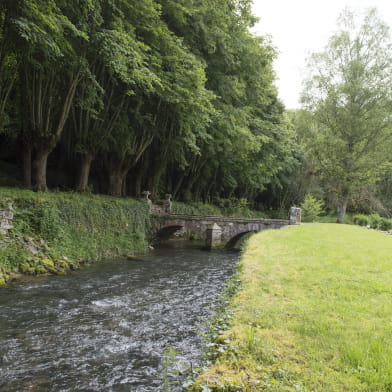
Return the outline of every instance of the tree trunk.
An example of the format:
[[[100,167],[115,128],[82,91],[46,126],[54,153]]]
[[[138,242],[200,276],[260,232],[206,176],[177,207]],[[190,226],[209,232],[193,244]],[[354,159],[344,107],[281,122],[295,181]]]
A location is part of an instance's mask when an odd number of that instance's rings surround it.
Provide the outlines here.
[[[86,192],[89,190],[88,185],[91,164],[94,158],[94,154],[83,154],[81,157],[80,165],[79,170],[79,175],[77,185],[76,187],[77,191],[82,192]]]
[[[198,176],[195,175],[191,173],[186,177],[186,184],[183,189],[181,193],[182,197],[182,199],[184,202],[188,202],[192,201],[192,190],[195,183],[198,177]]]
[[[48,190],[47,184],[46,181],[47,161],[49,154],[52,150],[40,150],[39,152],[38,150],[36,157],[34,161],[35,177],[35,187],[34,187],[36,191],[42,191],[44,192]]]
[[[179,194],[180,194],[180,190],[182,185],[185,178],[185,176],[182,172],[180,178],[179,177],[178,179],[179,175],[173,176],[176,178],[177,182],[175,187],[173,191],[173,199],[176,199]]]
[[[123,183],[126,177],[122,171],[117,169],[112,169],[109,174],[109,185],[108,194],[112,196],[122,197],[123,186]]]
[[[24,186],[28,188],[31,188],[32,182],[32,164],[31,166],[32,158],[32,149],[30,145],[26,144],[24,145],[23,146],[23,176]]]
[[[141,196],[142,188],[142,184],[144,171],[141,169],[137,172],[135,181],[134,186],[135,196],[138,198],[142,197]]]
[[[348,202],[348,198],[346,197],[344,197],[341,202],[341,204],[338,209],[338,218],[337,222],[341,224],[344,222],[344,218],[346,211]]]

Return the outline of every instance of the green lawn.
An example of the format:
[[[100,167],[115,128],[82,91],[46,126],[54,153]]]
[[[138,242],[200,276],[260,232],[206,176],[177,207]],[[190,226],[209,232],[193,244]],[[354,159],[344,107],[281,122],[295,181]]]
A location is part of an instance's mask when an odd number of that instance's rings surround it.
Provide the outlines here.
[[[315,224],[259,233],[251,238],[241,261],[242,288],[236,295],[233,301],[234,316],[231,328],[217,340],[223,344],[216,350],[222,352],[213,366],[197,380],[194,390],[216,391],[356,391],[368,391],[381,392],[392,391],[392,237],[384,234],[354,226],[330,224]]]

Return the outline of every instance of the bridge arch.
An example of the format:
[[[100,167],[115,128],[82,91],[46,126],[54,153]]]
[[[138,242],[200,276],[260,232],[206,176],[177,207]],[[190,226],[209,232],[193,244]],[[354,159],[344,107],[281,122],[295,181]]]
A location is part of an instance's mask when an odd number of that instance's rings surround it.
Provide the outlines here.
[[[226,249],[233,249],[237,243],[247,235],[251,233],[255,233],[258,231],[250,230],[249,231],[245,231],[237,234],[228,241],[224,247]]]
[[[174,233],[182,229],[183,229],[184,226],[180,225],[168,225],[170,226],[166,226],[158,230],[155,235],[156,235],[157,238],[163,240],[169,239]]]

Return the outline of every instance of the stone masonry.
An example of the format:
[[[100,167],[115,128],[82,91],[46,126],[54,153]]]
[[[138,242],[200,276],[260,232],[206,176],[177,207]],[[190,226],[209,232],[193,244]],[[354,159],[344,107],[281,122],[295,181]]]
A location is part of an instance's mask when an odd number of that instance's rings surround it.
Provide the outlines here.
[[[10,203],[9,202],[8,207],[9,208],[4,208],[0,209],[0,234],[6,236],[9,230],[13,228],[13,226],[12,221],[14,216],[12,204]]]
[[[207,248],[229,248],[234,246],[237,241],[243,236],[248,233],[253,233],[268,229],[278,229],[289,225],[289,220],[269,219],[243,218],[233,218],[214,216],[174,215],[152,216],[153,229],[157,236],[161,238],[167,238],[175,232],[180,232],[184,238],[196,238],[205,241]]]

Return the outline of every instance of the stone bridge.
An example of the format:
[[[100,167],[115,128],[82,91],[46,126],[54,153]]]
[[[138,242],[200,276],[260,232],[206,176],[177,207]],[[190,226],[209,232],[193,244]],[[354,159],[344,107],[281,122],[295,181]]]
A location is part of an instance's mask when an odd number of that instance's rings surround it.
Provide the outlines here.
[[[183,238],[192,239],[199,239],[205,241],[207,248],[233,248],[238,241],[245,235],[249,233],[254,233],[268,229],[277,229],[288,226],[290,224],[296,224],[300,222],[298,218],[299,214],[298,211],[296,217],[290,216],[290,220],[247,218],[239,218],[215,216],[206,216],[184,215],[171,214],[163,215],[152,215],[152,219],[153,231],[158,239],[167,239],[176,232]]]

